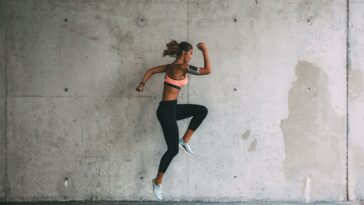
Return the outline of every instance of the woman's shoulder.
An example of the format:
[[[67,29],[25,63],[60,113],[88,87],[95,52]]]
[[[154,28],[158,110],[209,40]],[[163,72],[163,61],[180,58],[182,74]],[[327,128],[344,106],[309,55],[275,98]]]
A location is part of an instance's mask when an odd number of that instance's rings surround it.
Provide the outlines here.
[[[173,63],[171,65],[170,63],[168,67],[173,68],[180,70],[187,70],[189,66],[189,64],[185,63],[181,64],[177,64]]]

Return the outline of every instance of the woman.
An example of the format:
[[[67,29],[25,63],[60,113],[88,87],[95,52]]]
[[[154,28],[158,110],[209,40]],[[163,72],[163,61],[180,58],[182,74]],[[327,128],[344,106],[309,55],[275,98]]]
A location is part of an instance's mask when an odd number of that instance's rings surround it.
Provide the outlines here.
[[[162,157],[160,163],[157,175],[155,179],[152,179],[153,194],[157,199],[162,200],[162,194],[161,185],[163,176],[172,160],[178,153],[179,146],[189,155],[194,155],[193,151],[188,143],[192,135],[205,118],[208,112],[207,108],[205,106],[193,104],[177,104],[177,99],[181,89],[184,86],[188,83],[188,73],[196,75],[205,75],[211,73],[211,64],[208,55],[206,44],[202,43],[197,44],[197,48],[202,51],[204,58],[204,67],[200,68],[190,65],[189,65],[193,52],[193,48],[191,44],[187,42],[178,43],[174,40],[173,40],[167,44],[167,50],[164,50],[162,57],[167,56],[176,57],[175,61],[171,64],[163,65],[148,69],[140,83],[135,90],[142,92],[146,82],[153,74],[165,72],[164,86],[163,93],[163,97],[159,104],[157,111],[157,117],[161,125],[164,136],[168,149]],[[187,118],[192,117],[187,130],[184,135],[180,140],[177,123],[176,121]]]

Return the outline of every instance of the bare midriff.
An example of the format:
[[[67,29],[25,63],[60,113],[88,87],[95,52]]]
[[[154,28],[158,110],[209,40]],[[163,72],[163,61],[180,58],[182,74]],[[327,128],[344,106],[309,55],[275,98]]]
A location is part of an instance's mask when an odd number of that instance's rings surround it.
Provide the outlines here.
[[[164,84],[163,95],[162,101],[163,99],[163,101],[172,100],[176,100],[178,97],[180,90],[177,89],[170,86]]]

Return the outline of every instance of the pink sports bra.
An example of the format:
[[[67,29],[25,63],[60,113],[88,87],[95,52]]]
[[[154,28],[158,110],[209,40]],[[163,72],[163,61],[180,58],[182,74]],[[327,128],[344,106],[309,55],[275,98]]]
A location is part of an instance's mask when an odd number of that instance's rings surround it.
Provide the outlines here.
[[[187,72],[185,78],[181,80],[177,80],[173,79],[168,76],[167,71],[165,75],[164,83],[170,86],[180,90],[180,89],[188,83],[188,77]]]
[[[166,70],[166,73],[164,83],[175,88],[180,90],[181,88],[187,84],[189,80],[188,77],[187,73],[189,73],[195,75],[200,75],[200,67],[197,67],[192,65],[188,65],[188,69],[185,78],[182,80],[177,80],[173,79],[168,76],[167,72]],[[167,71],[168,70],[169,64],[167,67]]]

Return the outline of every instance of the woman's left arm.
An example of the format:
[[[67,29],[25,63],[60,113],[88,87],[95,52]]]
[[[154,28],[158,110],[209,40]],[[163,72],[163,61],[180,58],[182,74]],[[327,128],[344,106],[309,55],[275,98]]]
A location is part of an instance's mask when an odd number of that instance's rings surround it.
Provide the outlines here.
[[[202,51],[204,60],[204,67],[197,67],[192,65],[186,64],[186,66],[187,72],[196,75],[206,75],[211,73],[211,62],[208,55],[207,47],[205,43],[199,43],[198,46],[198,48]]]
[[[204,59],[204,68],[201,68],[199,74],[200,75],[206,75],[211,73],[211,61],[210,61],[208,53],[207,48],[205,45],[203,48],[202,46],[202,51]]]

